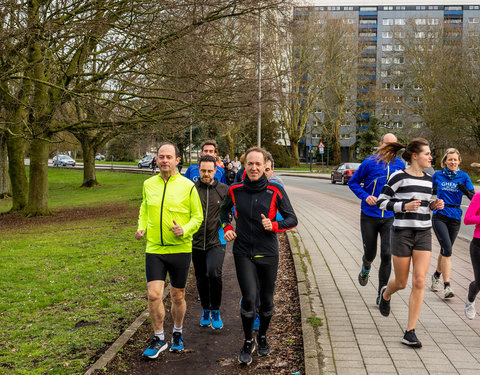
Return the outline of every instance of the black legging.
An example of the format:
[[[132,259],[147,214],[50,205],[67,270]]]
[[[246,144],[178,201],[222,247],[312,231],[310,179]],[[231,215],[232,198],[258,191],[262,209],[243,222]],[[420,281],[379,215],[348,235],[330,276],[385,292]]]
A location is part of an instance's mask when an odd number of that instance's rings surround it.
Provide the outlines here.
[[[480,238],[473,238],[470,244],[470,251],[471,261],[473,268],[475,280],[470,283],[468,293],[468,299],[470,302],[474,302],[477,295],[480,289]]]
[[[258,278],[260,294],[260,308],[259,312],[260,324],[258,335],[265,336],[274,310],[273,300],[279,260],[278,256],[250,257],[243,255],[234,254],[234,258],[237,277],[242,295],[241,312],[242,323],[246,340],[251,340],[253,336],[253,326],[255,318],[255,303],[257,291],[256,279]]]
[[[360,221],[362,238],[363,242],[364,254],[362,259],[363,263],[367,268],[370,267],[376,256],[377,252],[377,242],[378,234],[380,234],[381,243],[380,248],[380,257],[381,261],[378,276],[378,289],[379,293],[383,286],[387,285],[391,272],[390,232],[394,219],[393,217],[387,218],[383,218],[373,217],[366,215],[362,212]]]
[[[447,257],[451,257],[452,253],[452,248],[459,231],[461,225],[460,221],[450,221],[446,222],[435,217],[439,214],[433,216],[432,221],[432,225],[436,236],[441,248],[440,252],[442,256]]]

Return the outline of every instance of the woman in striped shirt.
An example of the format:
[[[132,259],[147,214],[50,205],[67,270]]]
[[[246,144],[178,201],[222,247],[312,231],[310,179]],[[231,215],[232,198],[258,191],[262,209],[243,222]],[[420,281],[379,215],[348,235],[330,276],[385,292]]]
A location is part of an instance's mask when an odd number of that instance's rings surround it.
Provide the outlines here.
[[[409,275],[410,263],[413,262],[412,281],[412,289],[409,300],[408,325],[401,343],[409,346],[420,348],[422,345],[415,335],[415,328],[423,302],[426,275],[429,267],[432,245],[431,227],[432,227],[430,211],[437,209],[441,210],[444,206],[443,199],[432,200],[433,186],[433,181],[431,176],[422,171],[426,168],[430,168],[432,159],[428,141],[422,138],[415,138],[406,146],[399,143],[390,143],[378,151],[379,160],[389,163],[401,149],[405,148],[403,158],[409,163],[411,167],[393,173],[383,188],[377,202],[377,208],[394,212],[394,222],[392,226],[393,231],[391,239],[394,270],[394,276],[380,292],[381,297],[379,307],[381,314],[388,317],[390,310],[390,301],[392,294],[406,287]]]

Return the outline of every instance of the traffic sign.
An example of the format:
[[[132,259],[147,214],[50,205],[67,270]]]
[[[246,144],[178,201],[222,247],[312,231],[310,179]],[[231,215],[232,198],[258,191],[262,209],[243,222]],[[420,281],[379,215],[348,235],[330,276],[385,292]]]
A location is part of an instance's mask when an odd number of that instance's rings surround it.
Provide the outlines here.
[[[324,148],[324,145],[321,141],[318,146],[318,148]]]

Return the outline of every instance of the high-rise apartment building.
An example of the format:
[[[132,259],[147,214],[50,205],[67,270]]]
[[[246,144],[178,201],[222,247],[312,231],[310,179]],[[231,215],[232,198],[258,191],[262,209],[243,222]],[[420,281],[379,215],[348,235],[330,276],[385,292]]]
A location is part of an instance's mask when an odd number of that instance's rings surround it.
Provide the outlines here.
[[[308,5],[296,6],[294,10],[294,17],[302,17],[313,15],[318,18],[327,17],[342,18],[344,22],[353,25],[357,30],[359,43],[361,43],[362,51],[358,59],[359,69],[359,82],[357,90],[357,104],[364,107],[370,86],[388,91],[398,104],[398,106],[385,106],[379,101],[372,103],[373,110],[358,113],[352,123],[345,124],[341,130],[342,159],[346,162],[351,154],[349,149],[356,141],[356,134],[367,126],[370,113],[375,113],[382,121],[383,126],[393,129],[403,128],[405,126],[422,127],[422,118],[414,113],[408,113],[402,104],[405,99],[404,84],[402,80],[402,67],[406,64],[402,43],[397,42],[405,37],[409,27],[414,24],[418,29],[413,36],[420,39],[428,36],[421,29],[433,29],[437,25],[447,25],[453,30],[454,38],[459,42],[468,32],[480,37],[480,1],[436,0],[373,1],[358,0],[354,1],[339,0],[335,1],[309,1]],[[365,83],[365,78],[371,82]]]

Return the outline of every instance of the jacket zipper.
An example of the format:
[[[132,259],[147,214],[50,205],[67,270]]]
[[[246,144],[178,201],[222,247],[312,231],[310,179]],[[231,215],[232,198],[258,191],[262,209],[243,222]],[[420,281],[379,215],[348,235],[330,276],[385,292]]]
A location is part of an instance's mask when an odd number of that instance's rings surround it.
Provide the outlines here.
[[[207,186],[206,206],[206,207],[204,223],[204,246],[203,250],[206,250],[206,241],[207,227],[208,217],[209,199],[209,186]]]
[[[160,227],[161,241],[161,245],[164,246],[163,239],[163,208],[166,190],[167,184],[168,181],[170,177],[167,180],[167,181],[164,181],[162,177],[160,177],[164,183],[164,187],[161,205],[160,218]]]

